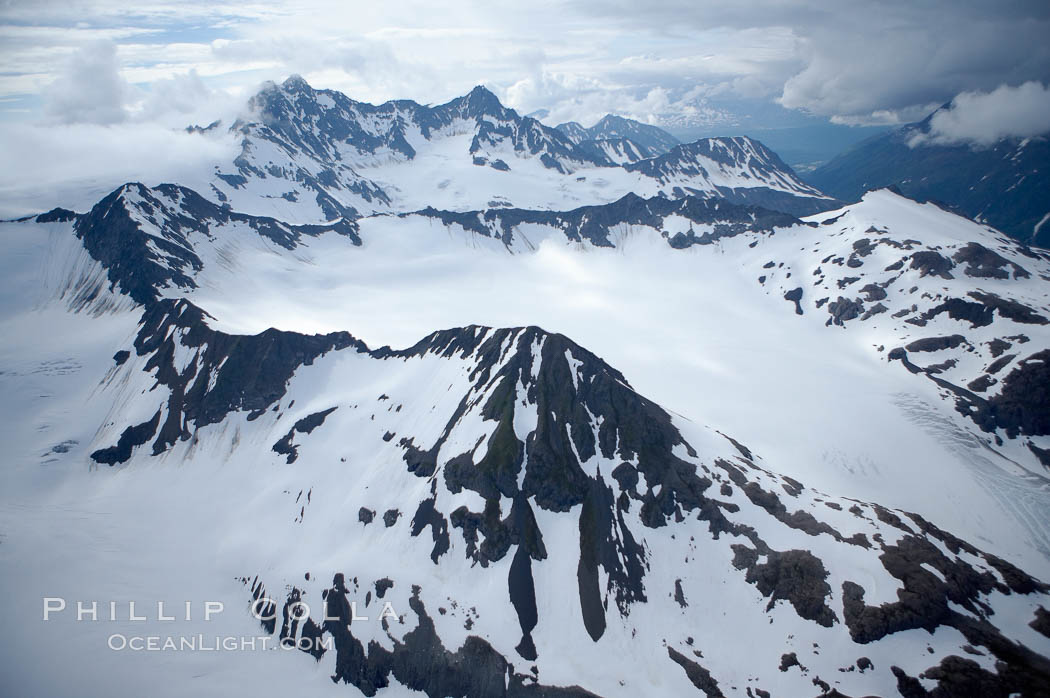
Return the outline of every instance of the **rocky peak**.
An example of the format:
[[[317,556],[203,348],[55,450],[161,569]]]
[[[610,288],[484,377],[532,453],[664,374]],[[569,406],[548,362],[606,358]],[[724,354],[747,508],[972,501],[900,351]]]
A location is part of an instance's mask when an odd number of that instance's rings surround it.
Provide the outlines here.
[[[503,119],[510,117],[517,117],[516,113],[503,106],[497,96],[483,85],[477,85],[466,95],[457,99],[453,102],[461,111],[463,117],[477,119],[487,116]]]
[[[313,88],[308,83],[300,74],[294,74],[290,76],[282,83],[281,88],[287,92],[312,92]]]

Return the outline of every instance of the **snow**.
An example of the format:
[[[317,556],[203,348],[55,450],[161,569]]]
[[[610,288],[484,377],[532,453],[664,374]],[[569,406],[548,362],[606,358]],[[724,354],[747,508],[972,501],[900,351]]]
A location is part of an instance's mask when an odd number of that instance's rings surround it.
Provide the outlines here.
[[[578,390],[580,377],[578,368],[584,363],[575,359],[572,355],[571,350],[565,350],[565,358],[569,366],[570,373],[573,383],[574,390]]]
[[[1037,235],[1041,229],[1044,224],[1050,219],[1050,212],[1047,212],[1034,227],[1033,232],[1033,236]]]
[[[419,217],[376,217],[361,221],[361,248],[333,234],[303,240],[295,259],[269,242],[240,242],[233,255],[237,268],[255,270],[249,275],[231,273],[207,257],[192,299],[216,317],[216,326],[229,332],[257,332],[269,326],[312,333],[347,329],[371,345],[409,346],[436,327],[537,325],[569,336],[622,371],[638,392],[699,423],[716,424],[763,456],[776,458],[776,469],[824,491],[918,511],[945,528],[978,541],[993,542],[1015,561],[1043,566],[1044,534],[996,487],[988,488],[987,458],[972,447],[945,449],[943,424],[955,424],[932,384],[886,366],[875,346],[895,347],[910,341],[907,326],[886,313],[846,331],[823,327],[827,314],[812,307],[817,297],[842,293],[829,275],[824,293],[806,288],[805,317],[794,316],[782,294],[809,279],[823,257],[852,252],[852,241],[872,226],[890,230],[894,239],[918,238],[928,245],[955,245],[987,235],[981,226],[885,192],[874,192],[835,223],[833,229],[857,232],[827,237],[827,229],[791,228],[769,236],[731,238],[714,245],[673,251],[653,228],[632,227],[613,250],[567,242],[561,232],[540,226],[528,226],[528,246],[512,242],[512,255],[501,242]],[[1039,280],[980,280],[983,286],[1036,303]],[[880,246],[860,273],[884,267],[903,253]],[[1046,496],[1024,485],[1035,520],[1046,520]],[[924,330],[927,336],[957,332],[959,323],[941,315]],[[1005,461],[993,467],[1004,487],[1027,474]],[[973,281],[959,274],[955,281],[922,279],[922,284],[969,289]],[[962,375],[987,359],[966,353],[956,370]],[[901,280],[887,290],[910,304],[909,281]],[[976,346],[996,328],[964,332]],[[784,263],[784,268],[760,269],[770,258]],[[944,416],[937,422],[916,418],[917,412]],[[1026,463],[1024,450],[1016,448],[1009,457]],[[761,273],[770,277],[763,288],[754,281]],[[1024,326],[1030,336],[1044,331],[1037,326]],[[1039,263],[1022,257],[1029,270]],[[813,220],[834,218],[836,211]]]
[[[337,570],[346,573],[359,607],[375,579],[395,581],[385,599],[406,619],[383,631],[374,599],[354,634],[388,648],[416,625],[407,603],[414,584],[449,651],[476,634],[517,663],[518,623],[506,593],[511,554],[482,567],[468,558],[460,531],[450,530],[450,551],[434,564],[430,531],[408,534],[415,508],[428,498],[445,518],[461,506],[479,514],[486,503],[476,492],[444,489],[443,467],[456,455],[484,456],[497,423],[481,416],[499,371],[521,350],[532,358],[532,375],[517,376],[513,430],[524,441],[539,422],[527,388],[539,372],[545,337],[520,347],[525,330],[508,333],[487,384],[474,384],[472,355],[375,358],[352,349],[329,353],[296,371],[276,409],[250,421],[239,411],[155,457],[144,445],[121,467],[90,466],[90,451],[116,443],[125,427],[167,412],[167,396],[132,346],[140,309],[110,287],[105,272],[83,249],[69,224],[0,223],[0,286],[0,431],[9,465],[0,471],[0,594],[10,605],[2,673],[17,669],[25,695],[113,695],[115,674],[123,692],[154,695],[347,694],[332,682],[334,652],[316,663],[294,652],[120,653],[105,648],[113,632],[254,636],[260,625],[247,613],[248,582],[257,576],[278,601],[294,586],[315,606]],[[725,432],[751,449],[760,468],[747,476],[768,491],[783,492],[778,472],[804,482],[802,495],[782,497],[789,510],[809,511],[845,536],[879,534],[891,546],[903,533],[878,521],[866,501],[912,511],[1045,579],[1050,577],[1050,491],[1023,445],[1012,440],[994,452],[927,380],[885,360],[885,351],[917,338],[963,331],[974,351],[924,354],[923,364],[959,357],[945,375],[960,383],[990,361],[985,347],[1001,326],[974,329],[941,315],[920,331],[892,317],[893,310],[978,287],[1046,310],[1046,261],[1026,258],[996,232],[882,190],[851,206],[769,234],[752,233],[675,251],[663,236],[694,227],[683,217],[670,217],[662,230],[626,225],[611,234],[612,249],[572,242],[547,225],[522,225],[508,244],[419,216],[377,215],[360,220],[361,247],[334,233],[305,238],[290,252],[237,222],[189,239],[203,263],[195,289],[164,289],[201,305],[226,332],[253,333],[272,327],[309,333],[347,330],[371,346],[408,347],[436,329],[461,326],[528,327],[563,333],[622,371],[632,388],[667,409],[697,458],[679,444],[673,453],[715,480],[714,458],[737,456]],[[932,664],[925,647],[956,654],[967,640],[955,629],[906,631],[864,647],[854,645],[840,615],[843,582],[860,584],[868,604],[893,603],[902,584],[875,562],[878,552],[783,525],[733,486],[734,523],[754,527],[773,550],[809,550],[828,565],[829,605],[840,619],[830,627],[801,622],[788,601],[773,604],[733,566],[735,535],[712,538],[704,521],[649,529],[634,506],[623,518],[645,551],[647,602],[620,616],[604,568],[598,576],[608,627],[596,643],[583,627],[578,586],[580,505],[556,514],[531,503],[548,555],[533,564],[539,621],[534,633],[539,681],[614,695],[690,695],[696,690],[667,657],[668,646],[708,667],[724,691],[750,685],[781,694],[812,693],[814,676],[838,685],[842,668],[864,653],[877,669],[849,677],[849,693],[892,691],[891,663],[915,676]],[[657,185],[615,168],[583,168],[567,177],[505,152],[511,172],[469,165],[470,125],[456,123],[430,141],[409,134],[419,153],[410,164],[384,154],[352,165],[393,195],[392,211],[483,208],[494,197],[542,209],[609,201]],[[827,256],[848,256],[871,227],[949,254],[974,239],[1032,271],[1031,279],[923,278],[909,269],[888,289],[887,314],[830,328],[816,298],[852,295],[905,253],[879,245],[858,271],[821,262]],[[156,622],[40,623],[42,596],[141,602],[142,609],[206,598],[226,604],[218,619]],[[299,221],[316,219],[320,209],[277,198],[288,182],[267,177],[232,195],[235,206]],[[986,596],[1007,636],[1045,653],[1050,643],[1027,626],[1038,599],[994,592]],[[271,448],[299,419],[336,407],[311,434],[292,433],[300,458],[291,465]],[[435,475],[422,478],[406,470],[402,437],[423,451],[439,445]],[[192,371],[200,353],[175,330],[172,363],[178,372]],[[313,167],[307,160],[253,140],[253,158]],[[599,451],[580,466],[606,481],[619,460]],[[567,363],[574,390],[581,388],[583,358],[568,350],[549,359]],[[1025,355],[1050,344],[1050,329],[1027,325]],[[945,556],[988,570],[982,559],[935,544]],[[787,651],[795,651],[808,671],[774,669]],[[782,294],[804,285],[802,318]],[[735,173],[719,170],[715,185],[739,186]],[[671,597],[678,578],[689,606],[682,608]],[[124,366],[113,363],[117,348],[133,348]],[[377,514],[367,527],[357,517],[362,506]],[[845,291],[837,287],[850,273],[862,277]],[[391,527],[382,521],[389,508],[402,514]],[[927,298],[905,292],[920,283]],[[601,420],[588,411],[596,436]]]

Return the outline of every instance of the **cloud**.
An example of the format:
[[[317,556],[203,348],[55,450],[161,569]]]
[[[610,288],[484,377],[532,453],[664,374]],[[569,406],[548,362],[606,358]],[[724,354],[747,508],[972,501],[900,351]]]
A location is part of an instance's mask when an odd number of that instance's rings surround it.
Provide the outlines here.
[[[183,128],[193,122],[209,123],[216,119],[231,120],[244,108],[245,96],[240,90],[228,91],[208,87],[195,68],[175,73],[170,67],[148,82],[133,84],[126,78],[128,72],[135,74],[135,68],[122,67],[116,44],[109,41],[89,42],[69,58],[64,70],[43,92],[45,122],[53,124],[86,124],[106,126],[132,122],[146,122],[172,128]]]
[[[231,162],[239,151],[238,139],[224,129],[203,134],[191,134],[152,123],[126,122],[105,126],[85,123],[36,125],[12,124],[0,130],[0,152],[4,152],[6,168],[0,168],[0,218],[8,218],[45,211],[58,206],[84,211],[122,183],[139,180],[151,186],[165,182],[178,182],[201,191],[207,191],[207,178],[214,166]]]
[[[1015,17],[998,15],[989,7],[980,12],[964,4],[958,10],[944,5],[937,13],[873,3],[868,10],[861,9],[852,17],[857,26],[844,22],[844,18],[807,30],[805,67],[785,82],[779,100],[784,107],[805,110],[818,115],[863,118],[876,112],[895,113],[901,122],[913,120],[917,108],[931,103],[942,104],[960,92],[971,90],[990,90],[1005,82],[1015,84],[1050,75],[1050,45],[1044,39],[1050,32],[1050,21],[1044,16]]]
[[[129,107],[130,119],[135,122],[162,125],[175,129],[181,129],[191,124],[203,125],[218,120],[230,125],[245,108],[245,95],[239,91],[228,91],[209,87],[195,69],[150,83],[142,88],[132,88],[138,100]]]
[[[159,114],[174,111],[180,114],[190,114],[197,110],[201,104],[209,101],[212,96],[212,91],[207,88],[195,69],[189,72],[156,82],[152,85],[150,97],[143,106],[143,114],[148,117]]]
[[[928,132],[916,134],[908,143],[912,147],[925,144],[946,145],[964,143],[980,145],[989,145],[1003,138],[1022,138],[1040,135],[1050,132],[1050,86],[1033,80],[1015,87],[1003,84],[991,92],[964,92],[955,97],[949,108],[940,110],[933,114]]]
[[[895,126],[920,121],[929,115],[939,107],[941,103],[927,103],[894,110],[877,110],[866,114],[832,115],[830,119],[831,123],[848,126]]]
[[[696,53],[723,53],[721,44],[707,52],[709,37],[721,33],[735,40],[751,35],[778,39],[778,60],[727,62],[741,76],[748,73],[777,85],[778,101],[784,107],[857,124],[910,121],[921,106],[943,103],[965,90],[990,90],[1003,83],[1015,84],[1050,77],[1050,4],[1042,0],[884,0],[864,0],[753,0],[729,3],[702,2],[695,0],[648,0],[644,5],[630,0],[582,0],[573,5],[607,27],[612,23],[636,38],[644,36],[670,45],[676,36],[691,36]],[[761,43],[744,43],[754,56],[763,56]]]
[[[207,89],[243,94],[264,81],[298,73],[319,87],[338,89],[357,99],[376,102],[399,97],[439,103],[485,83],[525,112],[545,107],[560,119],[592,121],[603,112],[618,112],[670,122],[732,123],[741,100],[759,101],[844,124],[902,124],[924,115],[919,112],[965,91],[990,91],[1002,84],[1017,85],[1050,77],[1050,4],[1043,0],[836,0],[742,0],[732,3],[694,0],[570,0],[533,3],[469,0],[445,8],[419,0],[383,5],[314,0],[229,5],[201,0],[142,0],[130,14],[118,0],[10,0],[0,21],[0,59],[8,69],[0,77],[0,96],[40,94],[41,86],[71,71],[62,63],[85,38],[101,37],[116,41],[122,77],[135,88],[118,102],[120,81],[109,81],[109,91],[51,98],[53,119],[119,120],[118,103],[136,119],[142,97],[133,91],[157,92],[157,82],[194,71]],[[760,109],[774,120],[785,112]]]
[[[66,124],[81,123],[105,125],[123,122],[128,116],[125,105],[129,89],[128,83],[120,76],[115,45],[109,41],[98,41],[85,46],[69,59],[63,72],[44,92],[46,116],[53,121]]]
[[[607,113],[616,112],[644,121],[650,121],[655,113],[667,107],[668,100],[665,90],[656,89],[641,95],[626,94],[625,88],[592,78],[575,75],[545,71],[520,80],[503,90],[499,90],[503,102],[524,114],[545,107],[548,113],[545,119],[550,125],[573,120],[589,125],[594,123]]]

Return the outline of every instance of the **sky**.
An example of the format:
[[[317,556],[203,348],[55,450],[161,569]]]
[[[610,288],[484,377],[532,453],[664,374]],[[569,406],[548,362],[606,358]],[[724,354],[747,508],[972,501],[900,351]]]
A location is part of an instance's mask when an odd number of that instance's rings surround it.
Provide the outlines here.
[[[692,0],[600,0],[557,2],[364,3],[311,0],[225,4],[215,2],[150,0],[132,4],[109,0],[1,0],[0,5],[0,106],[5,121],[51,120],[103,123],[195,113],[202,104],[221,112],[263,83],[299,73],[315,86],[338,89],[366,102],[408,97],[423,102],[442,102],[483,83],[519,111],[549,110],[551,121],[575,119],[588,124],[613,111],[651,122],[727,121],[744,116],[731,107],[751,101],[853,125],[915,121],[962,92],[990,92],[1000,87],[1050,81],[1050,4],[1042,0],[905,0],[864,1],[756,0],[729,3]]]
[[[115,160],[145,151],[162,160],[179,159],[182,146],[163,135],[191,123],[232,122],[263,83],[300,73],[315,87],[336,89],[365,102],[407,97],[425,103],[442,103],[482,83],[522,114],[540,111],[550,126],[571,119],[590,125],[607,113],[621,114],[679,132],[734,136],[748,129],[824,125],[858,126],[893,125],[921,119],[939,106],[957,99],[958,110],[937,122],[930,141],[984,143],[1004,135],[1026,135],[1050,129],[1050,2],[1043,0],[718,0],[567,0],[367,3],[354,1],[300,0],[227,4],[198,0],[0,0],[0,153],[24,168],[0,176],[0,195],[12,178],[30,182],[24,172],[53,167],[53,157],[92,163],[102,148]]]

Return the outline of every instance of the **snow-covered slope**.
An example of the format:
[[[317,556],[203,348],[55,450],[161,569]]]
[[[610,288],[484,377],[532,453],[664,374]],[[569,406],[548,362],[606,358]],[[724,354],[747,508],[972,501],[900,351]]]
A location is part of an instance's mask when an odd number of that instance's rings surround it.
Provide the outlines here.
[[[250,100],[251,119],[239,122],[232,127],[243,136],[241,155],[234,161],[235,172],[219,173],[213,185],[215,195],[230,201],[236,209],[243,200],[259,196],[261,186],[268,196],[279,197],[308,211],[317,206],[323,219],[386,210],[396,204],[384,188],[390,185],[381,174],[377,183],[375,169],[382,164],[401,164],[414,159],[433,142],[461,136],[463,151],[453,153],[453,165],[486,166],[505,172],[519,159],[534,160],[542,168],[566,175],[580,168],[611,164],[605,158],[579,148],[560,132],[502,106],[493,94],[480,85],[467,95],[432,108],[405,99],[376,106],[355,101],[336,91],[312,89],[301,77],[293,76],[280,85],[271,84]]]
[[[932,683],[985,682],[1005,690],[1033,690],[1050,676],[1050,640],[1014,619],[1033,620],[1050,601],[1048,588],[998,557],[983,553],[918,517],[820,493],[769,471],[771,466],[731,437],[671,415],[636,393],[624,376],[572,341],[534,327],[498,330],[470,327],[433,333],[407,350],[369,349],[345,333],[321,338],[272,332],[237,338],[208,329],[205,315],[186,301],[165,300],[147,310],[127,360],[107,378],[102,398],[125,402],[120,411],[152,416],[139,423],[116,422],[99,433],[94,460],[143,467],[154,453],[193,468],[197,462],[241,471],[267,463],[269,486],[246,506],[227,493],[206,493],[252,522],[253,534],[273,542],[269,555],[239,573],[254,598],[273,599],[276,619],[263,627],[289,641],[332,635],[335,652],[318,653],[325,672],[370,694],[392,681],[435,695],[501,695],[540,685],[565,687],[563,695],[626,695],[749,687],[793,694],[826,684],[847,692],[878,693],[925,673]],[[377,614],[389,603],[389,618],[349,624],[351,600]],[[310,617],[288,615],[300,601],[311,605]],[[611,652],[618,658],[614,669],[601,662]]]
[[[980,146],[969,143],[942,143],[932,126],[933,120],[951,109],[951,104],[943,106],[918,123],[909,124],[860,143],[809,174],[806,181],[845,201],[856,201],[870,188],[896,186],[908,197],[941,202],[1028,244],[1050,247],[1050,196],[1050,178],[1046,164],[1050,156],[1050,133],[1027,138],[1003,138],[991,144]]]
[[[618,129],[608,118],[595,127],[595,136],[582,141],[502,106],[494,94],[479,86],[467,95],[430,108],[405,99],[376,106],[352,100],[339,92],[313,89],[302,78],[292,77],[280,85],[270,85],[250,100],[250,116],[231,127],[241,138],[241,155],[211,175],[203,195],[247,213],[309,223],[381,212],[402,212],[433,205],[460,211],[502,204],[532,208],[560,209],[612,201],[631,191],[645,196],[693,194],[735,196],[742,201],[753,188],[756,201],[774,209],[808,213],[832,207],[835,202],[799,181],[789,168],[752,140],[701,141],[676,152],[673,167],[665,158],[666,143],[646,132],[643,124]]]
[[[108,593],[91,560],[115,548],[158,563],[120,572],[143,609],[193,593],[229,600],[229,613],[210,624],[179,619],[159,632],[247,633],[249,600],[262,617],[252,634],[315,649],[314,653],[231,652],[194,666],[149,655],[129,666],[105,647],[111,633],[158,633],[155,622],[36,626],[20,647],[119,668],[123,690],[181,694],[193,673],[216,678],[193,684],[198,694],[227,692],[222,667],[239,667],[241,684],[259,692],[282,691],[289,675],[306,692],[412,688],[433,695],[510,695],[541,688],[550,695],[731,694],[750,689],[792,694],[833,688],[843,693],[884,694],[898,688],[984,684],[996,691],[1036,691],[1047,680],[1050,638],[1040,634],[1050,597],[1047,587],[1010,563],[942,531],[922,517],[826,494],[775,472],[777,464],[721,432],[668,412],[636,392],[623,374],[568,338],[533,327],[497,330],[474,326],[431,333],[406,350],[372,349],[345,332],[311,336],[274,330],[241,336],[216,331],[206,314],[184,299],[148,300],[135,332],[125,340],[127,312],[110,311],[119,326],[105,331],[116,351],[106,370],[90,358],[97,384],[65,382],[70,398],[85,399],[78,421],[100,425],[88,438],[64,440],[45,455],[61,496],[75,495],[81,506],[50,493],[46,510],[4,509],[14,552],[25,554],[36,530],[76,524],[77,538],[50,543],[63,558],[62,574],[88,593]],[[36,566],[18,566],[5,548],[5,596],[35,608]],[[28,242],[39,225],[75,241],[74,225],[68,221],[7,224],[6,235]],[[21,445],[43,441],[30,427],[41,414],[29,403],[7,423]],[[661,241],[674,255],[732,240],[774,239],[795,228],[738,233],[680,249]],[[30,463],[4,473],[5,492],[25,492]],[[25,686],[69,686],[51,672],[42,672]],[[81,457],[113,469],[88,474],[76,466]],[[319,236],[364,253],[343,235]],[[55,423],[47,442],[77,427]],[[142,205],[144,193],[111,202]],[[60,296],[45,305],[70,314]],[[199,232],[183,236],[190,243],[212,239]],[[51,247],[24,248],[28,260]],[[107,514],[82,509],[87,500]]]
[[[560,123],[556,128],[564,133],[577,144],[586,141],[612,141],[624,139],[645,150],[653,156],[665,153],[678,144],[678,139],[658,127],[608,113],[592,127],[587,128],[576,122]]]
[[[580,147],[601,156],[610,162],[619,165],[636,162],[653,157],[658,154],[646,146],[641,146],[626,138],[613,138],[609,139],[586,140],[579,143]]]
[[[1050,272],[1047,257],[931,205],[920,205],[887,191],[874,192],[858,205],[807,222],[760,209],[693,197],[675,200],[628,195],[613,203],[560,212],[501,208],[457,213],[430,208],[414,213],[336,222],[326,226],[293,226],[224,210],[181,187],[126,185],[72,224],[91,254],[105,266],[110,283],[143,304],[162,296],[196,298],[227,327],[255,332],[278,320],[285,329],[330,331],[388,316],[390,292],[375,296],[377,280],[363,282],[363,290],[375,297],[364,310],[348,302],[367,267],[382,268],[391,249],[400,276],[431,265],[427,296],[444,283],[444,274],[432,275],[435,253],[452,261],[466,279],[475,265],[492,273],[510,264],[515,283],[487,292],[493,304],[450,302],[467,310],[447,318],[451,322],[501,319],[506,295],[536,282],[533,270],[505,255],[542,253],[570,244],[630,252],[631,240],[639,236],[687,257],[685,266],[706,277],[729,255],[749,285],[734,295],[735,302],[749,308],[760,291],[785,300],[774,312],[805,315],[798,330],[823,337],[838,327],[855,328],[856,339],[885,374],[899,358],[913,372],[929,377],[959,413],[953,420],[991,435],[990,447],[1001,447],[1004,439],[1025,447],[1005,460],[1020,463],[1022,473],[1044,474],[1049,432],[1043,418],[1039,354],[1050,342],[1046,285]],[[520,320],[567,322],[541,305]],[[379,335],[381,341],[408,341],[411,335]],[[293,291],[272,274],[287,270]],[[656,301],[663,292],[658,287],[642,293]],[[489,251],[480,257],[463,244]],[[417,332],[426,331],[428,319],[416,323]],[[597,318],[575,320],[576,325],[594,324]],[[650,262],[658,276],[664,260]],[[433,236],[437,229],[447,233],[444,241]]]
[[[936,207],[880,190],[841,210],[802,218],[748,204],[771,194],[833,205],[795,180],[773,154],[748,139],[714,139],[621,167],[584,159],[571,139],[506,110],[482,88],[438,108],[397,101],[373,108],[292,80],[257,97],[258,120],[237,124],[245,143],[240,166],[200,193],[179,184],[121,186],[84,213],[61,210],[0,225],[0,391],[0,429],[10,465],[0,470],[0,597],[8,601],[0,671],[17,695],[528,695],[808,695],[1041,694],[1050,679],[1050,425],[1046,424],[1050,329],[1050,255]],[[112,649],[113,635],[265,639],[289,651],[137,652]],[[119,603],[116,620],[77,622],[77,600]],[[53,621],[40,622],[42,596],[71,600]],[[205,599],[226,604],[216,618],[201,617]],[[181,609],[170,622],[156,603]],[[135,621],[128,600],[149,612]]]
[[[1027,247],[994,231],[948,213],[932,204],[918,204],[886,189],[869,193],[862,202],[831,214],[818,225],[830,233],[812,241],[812,247],[786,256],[772,256],[763,266],[762,283],[794,302],[800,314],[807,310],[829,325],[856,327],[892,362],[900,361],[904,367],[935,382],[956,405],[959,412],[993,435],[997,446],[1019,435],[1042,465],[1049,469],[1050,403],[1044,387],[1050,383],[1047,363],[1050,340],[1050,253]]]
[[[673,196],[714,192],[730,201],[756,205],[800,215],[826,210],[834,207],[834,201],[803,181],[774,153],[759,142],[745,136],[728,138],[709,138],[677,146],[661,156],[624,165],[625,169],[659,181],[661,192]]]
[[[234,261],[223,257],[223,250],[239,239],[266,241],[271,245],[293,252],[304,236],[318,236],[329,232],[346,237],[351,244],[360,244],[355,222],[340,218],[323,225],[291,225],[273,219],[236,213],[212,203],[191,190],[177,185],[163,184],[151,190],[140,183],[130,183],[119,188],[99,202],[85,215],[75,217],[74,227],[86,250],[106,268],[110,282],[139,303],[147,303],[168,289],[190,290],[195,284],[192,278],[205,264],[197,252],[206,239],[214,262],[228,266]]]

